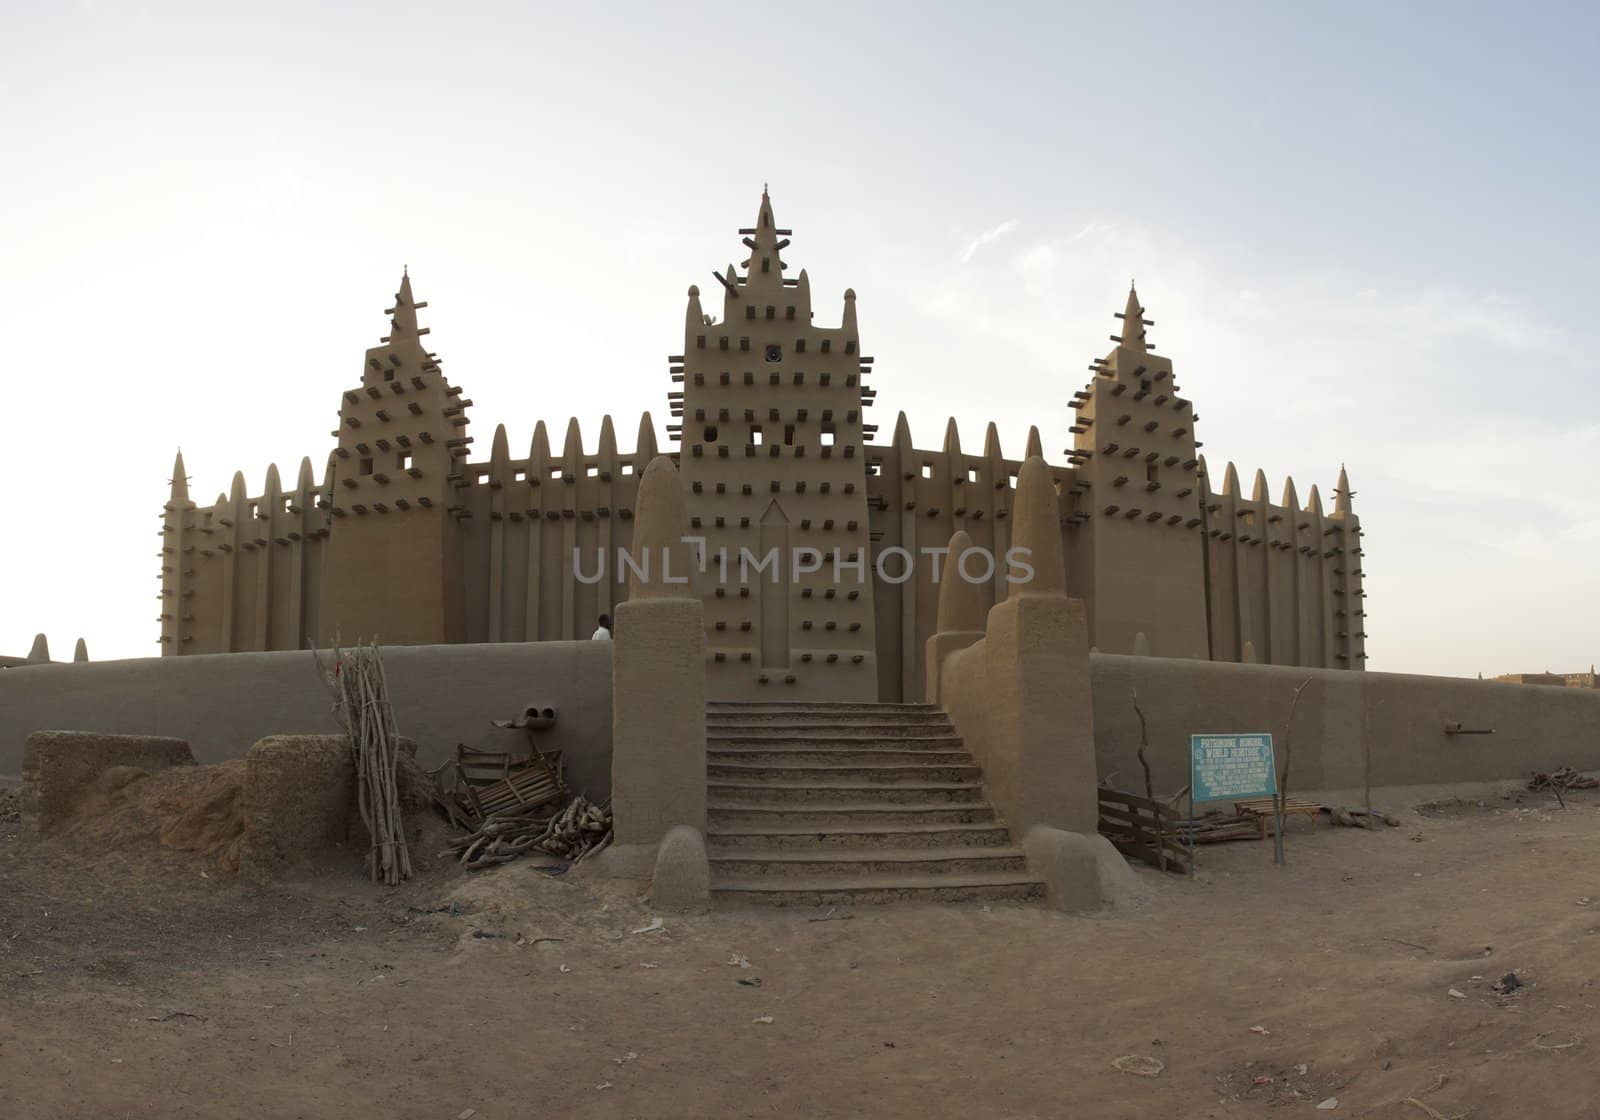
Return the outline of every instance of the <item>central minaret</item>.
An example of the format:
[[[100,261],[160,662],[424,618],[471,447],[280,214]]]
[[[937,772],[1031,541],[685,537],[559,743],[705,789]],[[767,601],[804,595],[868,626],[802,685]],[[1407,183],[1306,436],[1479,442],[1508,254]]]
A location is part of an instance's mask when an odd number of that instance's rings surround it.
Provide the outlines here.
[[[837,329],[813,326],[809,277],[786,278],[782,257],[792,231],[778,228],[765,189],[754,228],[740,230],[750,254],[740,275],[731,264],[714,278],[724,291],[720,323],[703,314],[698,287],[689,288],[682,367],[673,373],[683,378],[680,471],[687,493],[691,533],[704,539],[708,693],[711,698],[876,699],[877,679],[862,423],[862,376],[871,360],[860,357],[854,291],[845,291],[842,323]]]

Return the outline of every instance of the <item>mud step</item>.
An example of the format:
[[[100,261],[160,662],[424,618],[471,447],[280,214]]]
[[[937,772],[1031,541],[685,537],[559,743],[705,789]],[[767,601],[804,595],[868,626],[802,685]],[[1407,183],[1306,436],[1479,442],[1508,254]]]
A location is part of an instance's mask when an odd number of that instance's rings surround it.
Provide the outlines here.
[[[770,714],[803,713],[852,713],[861,712],[890,715],[899,714],[944,714],[941,706],[925,703],[896,703],[836,701],[742,701],[714,700],[707,703],[707,713],[737,712]]]
[[[857,784],[896,783],[943,784],[978,783],[982,773],[975,764],[857,764],[856,760],[844,759],[834,762],[793,765],[774,765],[758,763],[707,763],[708,778],[752,782],[809,784],[816,781]]]
[[[763,825],[759,823],[711,826],[705,838],[711,855],[725,852],[810,850],[935,849],[981,847],[1007,847],[1011,842],[1007,828],[990,822],[964,822],[929,824],[892,823],[876,825],[825,824],[819,820],[803,825]]]
[[[772,734],[812,736],[824,738],[837,737],[918,738],[956,736],[955,728],[948,720],[902,721],[863,721],[857,722],[835,721],[728,721],[708,720],[707,733],[714,737],[733,737],[741,735],[765,735]]]
[[[891,746],[897,749],[921,749],[944,750],[964,749],[964,741],[956,735],[903,736],[851,735],[843,734],[815,735],[777,730],[766,732],[743,731],[725,734],[707,729],[707,746],[714,749],[726,746],[793,746],[817,749],[843,749],[882,746]]]
[[[855,802],[829,801],[789,804],[714,797],[707,804],[708,825],[715,829],[741,830],[762,829],[786,829],[810,832],[846,832],[879,827],[896,828],[944,825],[993,825],[996,819],[992,807],[983,802],[918,804],[886,803],[880,800]]]
[[[948,903],[959,902],[1026,901],[1044,898],[1044,884],[1025,873],[981,875],[887,875],[848,880],[778,878],[712,882],[713,899],[722,903],[750,902],[781,906],[841,906],[904,902]]]
[[[915,711],[909,712],[883,711],[721,711],[707,709],[708,722],[721,723],[735,723],[744,722],[759,723],[782,722],[815,723],[837,722],[842,723],[898,723],[911,724],[949,722],[950,716],[942,710]]]
[[[873,783],[827,781],[820,778],[801,782],[711,780],[708,784],[708,798],[716,802],[725,799],[784,804],[836,803],[943,804],[983,804],[983,790],[978,783],[923,782]]]
[[[803,747],[730,747],[724,744],[708,748],[707,763],[758,764],[783,766],[813,764],[852,766],[885,764],[896,765],[975,765],[971,755],[963,750],[947,750],[901,749],[887,744],[882,748],[830,748],[815,750]]]
[[[1013,847],[979,847],[968,849],[936,849],[820,850],[802,851],[784,850],[717,852],[710,856],[712,878],[719,883],[747,879],[794,878],[811,881],[823,876],[836,876],[846,882],[865,877],[906,874],[929,875],[964,875],[1025,872],[1027,868],[1024,852]]]

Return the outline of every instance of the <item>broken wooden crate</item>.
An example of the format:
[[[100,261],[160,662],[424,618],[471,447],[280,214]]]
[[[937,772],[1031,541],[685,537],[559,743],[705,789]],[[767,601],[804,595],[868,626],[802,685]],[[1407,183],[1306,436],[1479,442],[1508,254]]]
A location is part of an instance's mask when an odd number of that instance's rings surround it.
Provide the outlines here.
[[[566,801],[569,794],[563,780],[561,751],[537,751],[527,758],[514,758],[510,753],[482,751],[460,743],[457,748],[456,766],[457,788],[465,794],[474,812],[480,821],[499,814],[511,812],[522,813],[547,805]]]

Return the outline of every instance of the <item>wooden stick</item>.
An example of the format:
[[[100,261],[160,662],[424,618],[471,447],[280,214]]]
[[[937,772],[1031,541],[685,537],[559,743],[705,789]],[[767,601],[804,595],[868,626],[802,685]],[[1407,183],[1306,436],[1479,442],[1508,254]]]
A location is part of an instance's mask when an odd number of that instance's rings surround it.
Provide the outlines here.
[[[1274,862],[1281,867],[1286,864],[1286,857],[1283,832],[1285,819],[1284,808],[1287,798],[1287,786],[1290,769],[1293,725],[1295,715],[1304,690],[1312,683],[1313,677],[1308,677],[1295,690],[1287,718],[1284,737],[1284,755],[1282,767],[1277,784],[1278,789],[1274,799],[1275,832],[1274,841]]]
[[[1145,753],[1148,742],[1147,722],[1138,701],[1136,688],[1131,689],[1133,707],[1140,724],[1140,744],[1137,756],[1143,770],[1146,799],[1155,802],[1151,770]],[[1155,815],[1156,843],[1159,870],[1166,871],[1166,861],[1165,836],[1161,815],[1158,811]]]

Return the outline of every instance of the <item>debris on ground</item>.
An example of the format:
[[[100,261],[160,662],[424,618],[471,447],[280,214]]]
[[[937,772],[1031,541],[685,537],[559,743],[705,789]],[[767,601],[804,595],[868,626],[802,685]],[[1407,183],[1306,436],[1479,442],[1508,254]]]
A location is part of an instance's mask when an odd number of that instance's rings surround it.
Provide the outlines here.
[[[1400,819],[1392,814],[1375,809],[1351,808],[1340,806],[1325,806],[1322,810],[1328,814],[1332,823],[1338,826],[1369,829],[1375,828],[1379,822],[1388,827],[1399,827]]]
[[[1112,1067],[1122,1072],[1138,1076],[1155,1077],[1164,1071],[1165,1066],[1163,1062],[1151,1056],[1135,1055],[1125,1055],[1114,1059],[1111,1063]]]
[[[1573,1034],[1567,1042],[1556,1044],[1548,1044],[1540,1041],[1551,1032],[1542,1032],[1529,1042],[1532,1048],[1549,1051],[1563,1051],[1575,1048],[1585,1041],[1581,1035]]]
[[[1331,1072],[1312,1072],[1308,1062],[1282,1067],[1261,1062],[1252,1062],[1217,1077],[1222,1091],[1231,1099],[1238,1102],[1246,1101],[1277,1105],[1308,1103],[1323,1108],[1322,1102],[1337,1100],[1337,1094],[1346,1087],[1349,1077]]]
[[[1493,990],[1502,995],[1507,995],[1513,993],[1526,986],[1525,982],[1520,979],[1514,969],[1507,972],[1492,985]]]

